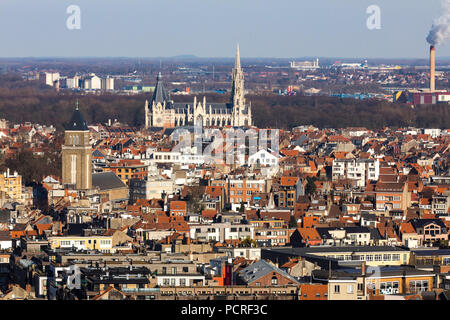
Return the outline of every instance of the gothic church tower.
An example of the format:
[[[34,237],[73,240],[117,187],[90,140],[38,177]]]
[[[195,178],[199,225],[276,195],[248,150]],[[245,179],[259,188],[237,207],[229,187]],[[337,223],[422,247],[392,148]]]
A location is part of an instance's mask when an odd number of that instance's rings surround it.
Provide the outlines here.
[[[241,67],[240,58],[239,46],[238,44],[235,61],[235,66],[232,71],[232,90],[231,94],[232,112],[232,122],[234,127],[235,126],[252,125],[251,120],[248,113],[250,110],[250,105],[247,110],[246,107],[244,92],[244,75],[243,71]]]

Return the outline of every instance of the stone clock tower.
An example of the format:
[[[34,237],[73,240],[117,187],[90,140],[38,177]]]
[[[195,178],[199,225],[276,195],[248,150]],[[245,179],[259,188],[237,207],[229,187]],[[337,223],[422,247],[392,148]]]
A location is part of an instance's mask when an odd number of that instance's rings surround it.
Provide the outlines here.
[[[62,147],[62,179],[63,185],[70,185],[78,190],[89,190],[92,186],[92,151],[89,142],[90,133],[87,124],[78,108],[78,100],[77,105],[70,121],[66,128],[64,144]]]

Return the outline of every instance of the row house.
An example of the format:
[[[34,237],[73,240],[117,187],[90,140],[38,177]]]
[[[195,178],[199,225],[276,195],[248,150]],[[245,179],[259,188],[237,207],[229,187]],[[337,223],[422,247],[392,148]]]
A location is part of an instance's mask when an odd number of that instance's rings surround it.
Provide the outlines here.
[[[387,212],[391,210],[401,210],[406,211],[411,204],[411,195],[408,191],[408,184],[399,182],[395,183],[384,183],[378,182],[375,186],[374,194],[376,203],[376,210]]]
[[[253,225],[255,234],[254,240],[258,243],[259,246],[283,246],[289,244],[291,235],[294,229],[288,229],[286,221],[282,220],[253,220],[248,223]]]
[[[414,219],[410,221],[416,232],[420,237],[421,244],[432,243],[438,242],[442,240],[448,240],[449,236],[447,227],[441,219]]]
[[[356,245],[361,246],[368,245],[372,243],[371,230],[367,227],[354,227],[332,228],[324,228],[320,227],[316,228],[318,233],[323,241],[323,244],[328,245]]]
[[[295,177],[283,176],[280,180],[277,191],[275,192],[275,196],[278,201],[278,207],[283,208],[294,208],[296,202],[299,196],[303,196],[304,192],[303,181],[299,177]]]
[[[236,206],[242,203],[250,203],[252,199],[253,195],[261,193],[267,192],[266,187],[266,181],[263,179],[250,179],[244,178],[242,179],[229,179],[228,181],[229,197],[229,201],[231,204]]]
[[[450,197],[447,195],[434,195],[432,198],[431,206],[431,210],[432,214],[437,215],[447,215],[449,212],[449,205],[450,201],[449,199]]]

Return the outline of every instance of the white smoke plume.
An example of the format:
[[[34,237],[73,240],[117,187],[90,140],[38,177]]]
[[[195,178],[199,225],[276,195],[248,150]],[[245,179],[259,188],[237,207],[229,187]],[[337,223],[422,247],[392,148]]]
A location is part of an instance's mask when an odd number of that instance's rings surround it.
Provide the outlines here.
[[[446,39],[450,37],[450,0],[441,0],[442,5],[443,13],[439,18],[435,20],[429,33],[426,40],[430,44],[434,46],[442,44]]]

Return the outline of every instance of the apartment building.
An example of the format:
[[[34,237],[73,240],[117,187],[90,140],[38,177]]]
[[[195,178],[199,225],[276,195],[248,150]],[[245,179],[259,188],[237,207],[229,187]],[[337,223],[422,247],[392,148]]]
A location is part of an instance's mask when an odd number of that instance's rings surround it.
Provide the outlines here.
[[[327,270],[313,270],[313,280],[322,283],[328,283],[328,300],[369,300],[371,296],[377,295],[392,295],[415,294],[432,290],[434,279],[434,273],[405,266],[393,267],[383,267],[375,269],[367,268],[364,266],[360,269],[348,269],[334,270],[330,272]]]
[[[172,194],[174,191],[174,182],[172,179],[160,177],[150,177],[147,179],[131,179],[129,182],[129,188],[130,200],[133,204],[138,199],[161,199],[163,194]]]
[[[361,187],[365,186],[367,180],[373,181],[377,181],[379,177],[380,172],[379,163],[379,159],[334,159],[332,166],[332,178],[334,182],[340,179],[348,179],[356,181],[356,186]]]
[[[248,203],[252,200],[252,196],[255,194],[262,193],[266,192],[266,181],[263,179],[250,179],[244,178],[242,179],[229,179],[228,181],[229,202],[233,205],[233,204],[237,205],[243,203]]]
[[[113,247],[115,244],[113,240],[113,236],[90,236],[86,237],[78,236],[59,236],[57,237],[50,237],[49,240],[50,248],[53,249],[75,248],[77,250],[97,250],[103,253],[113,253]]]
[[[397,183],[388,183],[378,182],[375,186],[374,192],[376,204],[376,210],[388,212],[392,210],[401,210],[406,211],[411,204],[411,196],[408,190],[408,184],[399,182]]]
[[[375,267],[386,266],[398,266],[408,264],[410,260],[410,251],[401,247],[389,246],[330,246],[312,246],[314,247],[292,248],[285,248],[261,249],[261,258],[270,260],[281,264],[287,262],[291,258],[295,258],[306,255],[311,255],[339,261],[340,265],[359,263],[365,262],[367,266]]]
[[[282,246],[287,245],[290,241],[290,237],[294,230],[288,229],[287,226],[287,221],[279,219],[273,219],[271,220],[253,220],[249,221],[250,225],[254,226],[254,232],[255,234],[254,239],[258,244],[260,246]]]
[[[278,207],[283,208],[289,208],[293,209],[295,204],[297,201],[298,197],[304,195],[303,181],[299,177],[281,176],[278,186],[278,190],[275,192],[275,196],[278,201]]]
[[[226,240],[232,240],[249,238],[254,239],[254,227],[249,224],[242,224],[220,223],[213,223],[211,224],[198,224],[190,225],[190,235],[191,239],[206,241],[214,241],[223,242]]]
[[[115,173],[125,184],[128,184],[129,180],[134,179],[143,179],[147,178],[148,174],[148,166],[143,162],[139,160],[130,160],[126,159],[121,161],[117,163],[112,163],[107,167],[104,168],[104,171],[111,171]]]
[[[2,174],[0,174],[0,191],[2,191],[6,193],[9,197],[15,201],[21,202],[22,196],[22,176],[17,173],[18,172],[11,173],[8,167],[7,171]]]
[[[420,238],[422,244],[438,242],[442,240],[448,240],[449,236],[447,227],[444,222],[440,219],[414,219],[410,221],[410,222],[414,228],[417,234]]]
[[[449,213],[449,211],[450,195],[434,195],[432,198],[431,208],[432,212],[432,214],[439,215],[445,215]]]
[[[205,156],[201,154],[197,154],[193,152],[189,153],[185,153],[168,151],[154,151],[150,156],[153,162],[157,163],[180,164],[191,164],[200,165],[205,163]]]

